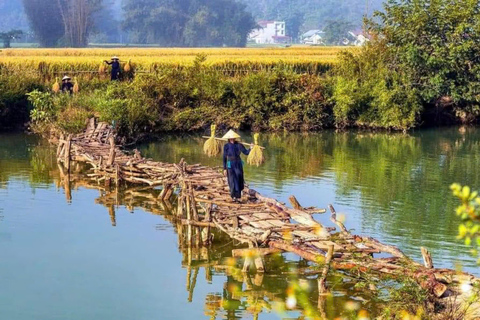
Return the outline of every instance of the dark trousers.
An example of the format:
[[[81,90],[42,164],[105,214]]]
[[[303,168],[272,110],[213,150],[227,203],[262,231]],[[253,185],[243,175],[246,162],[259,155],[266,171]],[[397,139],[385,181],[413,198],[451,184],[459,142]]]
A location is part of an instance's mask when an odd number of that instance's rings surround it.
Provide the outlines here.
[[[228,182],[230,190],[230,194],[232,198],[241,198],[241,193],[244,188],[244,179],[243,166],[242,161],[230,161],[230,168],[227,168],[227,172]]]

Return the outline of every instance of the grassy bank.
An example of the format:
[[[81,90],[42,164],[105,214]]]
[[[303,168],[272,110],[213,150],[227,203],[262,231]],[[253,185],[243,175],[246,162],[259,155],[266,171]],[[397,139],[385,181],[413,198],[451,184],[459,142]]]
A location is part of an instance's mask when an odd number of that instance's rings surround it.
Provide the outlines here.
[[[8,129],[32,120],[40,127],[55,125],[68,132],[82,130],[86,117],[95,116],[116,124],[121,134],[131,138],[146,134],[169,131],[189,131],[205,129],[212,123],[225,127],[268,131],[310,131],[330,127],[344,128],[353,127],[405,130],[427,123],[442,124],[444,119],[454,122],[476,122],[476,114],[459,113],[457,108],[444,108],[438,112],[438,105],[426,104],[406,80],[394,74],[370,48],[341,50],[335,47],[295,47],[291,48],[235,49],[150,49],[146,48],[118,49],[13,49],[0,51],[0,129]],[[103,74],[99,73],[99,66],[112,55],[121,56],[124,65],[131,58],[133,71],[122,73],[123,81],[111,83],[107,72]],[[76,78],[81,91],[73,95],[54,94],[51,89],[55,81],[67,73]],[[29,93],[36,90],[28,99]],[[445,112],[447,116],[438,117]]]

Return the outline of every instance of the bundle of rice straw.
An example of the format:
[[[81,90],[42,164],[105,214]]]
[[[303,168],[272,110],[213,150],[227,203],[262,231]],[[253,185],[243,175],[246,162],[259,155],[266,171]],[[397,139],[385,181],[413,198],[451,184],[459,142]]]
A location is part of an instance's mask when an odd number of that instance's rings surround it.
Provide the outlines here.
[[[106,74],[106,68],[104,63],[103,60],[99,67],[99,70],[98,71],[100,75],[102,75]]]
[[[258,145],[258,141],[259,135],[260,134],[256,133],[254,135],[254,146],[250,152],[250,153],[247,158],[247,163],[251,165],[259,166],[265,162],[265,160],[262,148]]]
[[[77,78],[75,76],[73,90],[74,93],[78,93],[79,91],[79,86]]]
[[[124,71],[128,73],[129,72],[130,72],[132,68],[131,67],[131,59],[129,59],[129,60],[125,66],[124,67]]]
[[[60,90],[60,86],[58,81],[58,77],[57,76],[56,81],[53,85],[52,87],[52,91],[55,93],[58,93]]]
[[[221,151],[221,142],[215,138],[216,125],[211,125],[211,135],[209,139],[205,142],[204,147],[203,149],[205,154],[211,157],[218,155]]]

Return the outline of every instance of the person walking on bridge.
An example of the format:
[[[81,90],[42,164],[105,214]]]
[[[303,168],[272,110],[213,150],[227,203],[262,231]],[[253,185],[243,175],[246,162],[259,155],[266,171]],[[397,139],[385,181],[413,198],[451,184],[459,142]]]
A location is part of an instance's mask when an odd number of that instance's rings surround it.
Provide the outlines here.
[[[114,81],[118,80],[121,70],[119,59],[117,56],[115,56],[111,58],[111,62],[106,61],[108,60],[103,61],[108,65],[111,65],[112,69],[111,70],[111,80]]]
[[[240,157],[241,153],[247,155],[251,152],[245,148],[244,145],[238,142],[242,137],[231,129],[222,138],[229,142],[224,146],[223,161],[224,175],[227,176],[231,197],[234,202],[239,202],[241,198],[241,194],[244,188],[244,181],[243,162]]]

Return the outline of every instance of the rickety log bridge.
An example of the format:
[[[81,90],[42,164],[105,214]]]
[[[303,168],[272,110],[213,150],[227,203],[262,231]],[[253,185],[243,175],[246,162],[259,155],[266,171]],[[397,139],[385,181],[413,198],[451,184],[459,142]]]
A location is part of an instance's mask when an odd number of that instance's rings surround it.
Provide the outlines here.
[[[338,220],[333,206],[329,206],[331,227],[324,226],[311,216],[316,213],[325,213],[322,209],[302,207],[294,197],[290,198],[292,209],[274,199],[263,196],[256,191],[247,188],[240,204],[230,201],[228,185],[220,169],[203,166],[198,164],[190,165],[183,160],[175,164],[158,162],[143,158],[137,150],[131,155],[124,152],[115,143],[115,136],[113,128],[107,124],[90,119],[86,130],[83,134],[56,137],[58,161],[63,164],[66,172],[70,172],[71,162],[83,162],[92,167],[87,176],[99,184],[120,186],[125,183],[143,185],[152,188],[162,187],[157,200],[172,203],[171,199],[177,198],[175,211],[176,217],[187,227],[187,241],[192,245],[205,245],[212,241],[212,228],[216,228],[234,239],[247,245],[249,249],[236,251],[233,253],[244,257],[243,271],[248,271],[255,266],[256,272],[265,272],[265,267],[262,256],[275,252],[292,252],[307,260],[324,265],[319,282],[319,292],[325,292],[325,278],[330,268],[359,272],[370,272],[382,275],[397,275],[408,276],[437,297],[442,297],[447,291],[454,292],[458,290],[458,283],[470,282],[475,283],[479,281],[473,276],[447,269],[435,269],[427,250],[422,248],[425,264],[420,264],[407,257],[401,250],[368,237],[351,234],[344,224]]]

